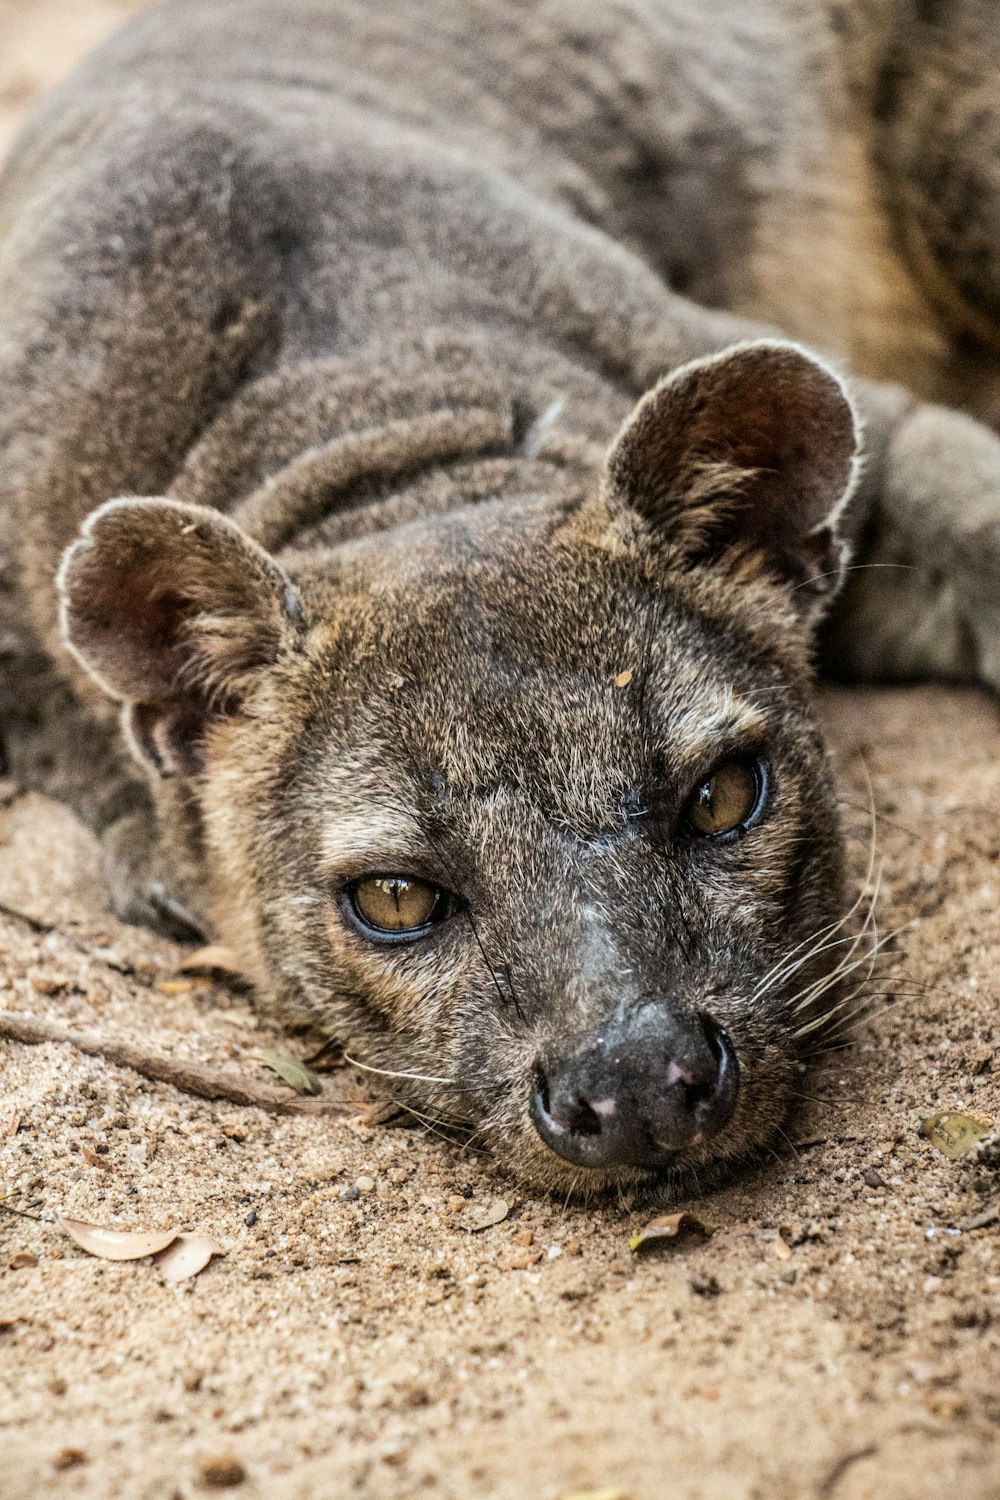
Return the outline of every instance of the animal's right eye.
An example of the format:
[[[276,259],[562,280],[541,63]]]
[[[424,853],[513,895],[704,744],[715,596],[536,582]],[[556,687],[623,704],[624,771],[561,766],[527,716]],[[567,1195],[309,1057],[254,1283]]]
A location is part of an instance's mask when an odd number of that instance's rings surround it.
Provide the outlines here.
[[[760,817],[766,799],[767,785],[767,767],[761,759],[751,760],[732,760],[719,765],[690,795],[684,817],[684,823],[689,833],[710,838],[725,838],[751,826]]]
[[[347,905],[357,924],[367,936],[389,940],[421,937],[453,913],[457,900],[444,889],[420,880],[401,875],[389,874],[368,877],[352,882],[346,889]]]

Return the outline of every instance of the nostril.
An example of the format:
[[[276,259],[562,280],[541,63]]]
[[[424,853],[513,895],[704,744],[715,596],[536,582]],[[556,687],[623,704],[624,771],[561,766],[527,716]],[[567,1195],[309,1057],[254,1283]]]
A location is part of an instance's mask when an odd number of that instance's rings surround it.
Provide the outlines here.
[[[706,1012],[699,1017],[715,1064],[712,1079],[697,1081],[686,1090],[686,1098],[689,1107],[699,1120],[703,1129],[717,1130],[727,1123],[733,1112],[739,1085],[739,1065],[733,1044],[726,1030]]]
[[[602,1129],[600,1116],[587,1100],[578,1095],[557,1091],[553,1098],[548,1076],[539,1065],[535,1075],[535,1100],[540,1112],[560,1130],[583,1136],[598,1136]]]
[[[602,1129],[601,1118],[588,1101],[577,1098],[566,1110],[564,1118],[567,1126],[574,1134],[584,1136],[595,1136],[600,1134]]]
[[[550,1115],[550,1098],[548,1076],[540,1065],[535,1068],[534,1089],[535,1100],[545,1115]]]

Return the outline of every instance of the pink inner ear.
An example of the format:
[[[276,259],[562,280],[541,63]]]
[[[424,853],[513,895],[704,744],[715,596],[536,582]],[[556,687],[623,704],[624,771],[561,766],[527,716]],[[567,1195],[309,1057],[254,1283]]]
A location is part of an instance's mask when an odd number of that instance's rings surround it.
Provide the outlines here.
[[[823,367],[793,350],[777,350],[746,350],[746,357],[721,365],[719,386],[711,392],[697,425],[703,431],[690,434],[695,447],[701,437],[712,457],[751,472],[740,486],[736,509],[745,516],[748,529],[766,541],[777,527],[799,536],[812,531],[826,521],[850,485],[857,440],[852,409],[840,383]]]
[[[274,658],[292,627],[284,601],[292,585],[277,564],[231,520],[212,511],[167,500],[119,500],[104,505],[88,519],[81,537],[66,553],[59,577],[65,635],[69,646],[110,695],[130,703],[173,704],[187,716],[194,702],[235,703],[245,694],[256,672]]]
[[[117,697],[143,702],[161,701],[172,692],[179,666],[177,647],[180,629],[190,609],[190,603],[173,588],[158,586],[162,565],[145,547],[106,546],[89,540],[80,543],[70,556],[61,578],[65,603],[65,627],[69,642],[99,680]]]
[[[763,340],[678,369],[642,400],[608,456],[610,490],[639,510],[667,540],[710,548],[718,539],[749,540],[786,560],[789,549],[828,520],[851,488],[857,443],[853,410],[840,380],[820,362],[791,345]]]

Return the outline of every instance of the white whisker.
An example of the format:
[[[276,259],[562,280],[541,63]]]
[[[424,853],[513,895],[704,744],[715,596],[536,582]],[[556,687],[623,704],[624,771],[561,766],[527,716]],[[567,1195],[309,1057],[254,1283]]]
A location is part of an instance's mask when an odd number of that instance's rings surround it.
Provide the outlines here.
[[[451,1079],[407,1072],[386,1070],[360,1061],[350,1056],[345,1051],[343,1055],[345,1062],[364,1071],[388,1078],[422,1082],[443,1085],[450,1088],[456,1087]]]

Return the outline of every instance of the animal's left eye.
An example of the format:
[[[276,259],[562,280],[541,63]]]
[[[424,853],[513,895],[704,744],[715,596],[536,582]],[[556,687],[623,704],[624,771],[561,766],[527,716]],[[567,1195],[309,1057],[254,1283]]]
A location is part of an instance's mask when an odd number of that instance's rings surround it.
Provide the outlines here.
[[[750,826],[759,818],[764,806],[767,784],[767,769],[761,759],[742,759],[726,762],[716,768],[694,791],[687,802],[682,824],[688,832],[703,837],[720,837]]]

